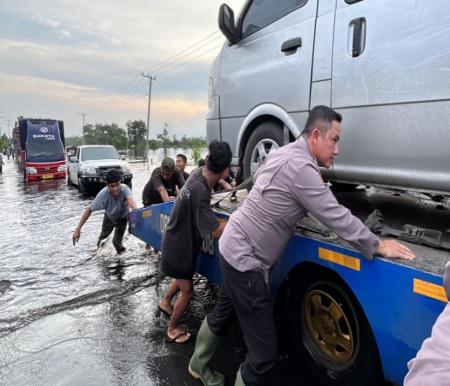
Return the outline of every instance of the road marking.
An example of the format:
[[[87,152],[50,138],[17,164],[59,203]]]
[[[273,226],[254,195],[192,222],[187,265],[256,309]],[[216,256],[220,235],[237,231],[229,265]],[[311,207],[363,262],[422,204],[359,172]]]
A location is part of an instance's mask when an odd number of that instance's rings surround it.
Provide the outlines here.
[[[356,258],[340,253],[327,249],[319,247],[318,255],[321,259],[335,263],[360,272],[360,259]]]
[[[444,302],[448,302],[448,299],[446,295],[445,290],[443,286],[428,282],[418,279],[414,278],[413,285],[413,292],[418,294],[432,298]]]

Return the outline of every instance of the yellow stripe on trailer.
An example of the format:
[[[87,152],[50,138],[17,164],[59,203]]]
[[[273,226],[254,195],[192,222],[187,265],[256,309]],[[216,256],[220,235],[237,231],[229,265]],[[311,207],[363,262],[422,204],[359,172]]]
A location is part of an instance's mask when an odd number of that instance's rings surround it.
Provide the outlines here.
[[[340,253],[327,249],[319,247],[318,255],[320,259],[326,260],[346,267],[360,272],[360,259],[356,258]]]
[[[418,294],[432,298],[444,302],[448,302],[448,298],[447,298],[445,290],[443,286],[428,282],[418,279],[414,278],[413,285],[413,292]]]
[[[150,210],[146,210],[142,212],[142,216],[143,218],[147,218],[152,216],[152,211]]]

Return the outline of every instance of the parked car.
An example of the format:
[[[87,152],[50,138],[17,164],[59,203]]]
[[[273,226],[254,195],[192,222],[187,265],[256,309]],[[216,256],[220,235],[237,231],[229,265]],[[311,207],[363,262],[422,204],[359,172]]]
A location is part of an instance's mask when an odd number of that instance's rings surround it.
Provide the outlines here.
[[[332,168],[323,171],[326,178],[342,183],[374,185],[426,192],[450,194],[449,150],[450,84],[449,68],[450,4],[449,0],[319,0],[248,0],[235,23],[233,10],[224,4],[220,7],[219,26],[227,40],[212,67],[209,82],[209,112],[207,118],[207,140],[219,139],[229,142],[233,152],[233,164],[242,166],[244,177],[252,174],[266,157],[270,150],[295,139],[301,134],[309,112],[315,105],[328,105],[343,115],[340,154]]]
[[[126,184],[131,188],[132,186],[132,174],[127,163],[123,161],[118,151],[113,146],[107,145],[84,145],[82,146],[77,146],[75,155],[69,157],[68,170],[68,184],[77,186],[78,190],[81,192],[97,190],[105,185],[105,178],[106,172],[110,169],[115,169],[120,170],[122,177],[122,182]]]

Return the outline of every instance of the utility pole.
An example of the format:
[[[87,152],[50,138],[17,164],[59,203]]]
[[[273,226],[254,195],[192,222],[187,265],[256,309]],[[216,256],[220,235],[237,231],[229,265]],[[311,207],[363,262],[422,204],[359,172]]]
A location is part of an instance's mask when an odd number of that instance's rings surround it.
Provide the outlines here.
[[[85,119],[86,113],[78,113],[78,115],[82,116],[82,144],[85,145],[84,130],[85,123]]]
[[[149,130],[150,110],[151,99],[152,83],[155,79],[156,81],[156,76],[152,76],[148,74],[144,74],[144,72],[142,72],[142,76],[149,79],[148,103],[147,120],[147,129],[145,146],[144,161],[147,160],[147,169],[149,166],[148,159],[148,155],[149,147],[148,149],[149,135]]]

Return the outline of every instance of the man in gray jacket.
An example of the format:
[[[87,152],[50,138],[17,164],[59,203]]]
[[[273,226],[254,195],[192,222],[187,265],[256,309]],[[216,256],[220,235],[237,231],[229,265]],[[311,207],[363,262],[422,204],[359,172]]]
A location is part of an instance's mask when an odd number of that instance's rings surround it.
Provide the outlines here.
[[[352,215],[348,209],[340,205],[321,177],[319,167],[330,168],[338,152],[342,116],[326,106],[316,106],[310,113],[302,136],[294,142],[272,151],[263,166],[256,172],[254,186],[241,207],[231,215],[219,243],[224,281],[214,309],[203,322],[197,338],[196,348],[189,364],[189,372],[196,378],[200,378],[205,385],[216,386],[224,385],[224,376],[209,369],[209,363],[221,336],[225,334],[232,321],[237,317],[247,346],[248,353],[238,372],[235,385],[264,385],[269,371],[274,366],[278,357],[276,329],[272,314],[272,304],[269,297],[268,278],[270,269],[280,256],[295,229],[295,224],[309,212],[357,249],[369,260],[376,254],[388,257],[415,258],[410,249],[394,240],[380,240],[357,218]]]

